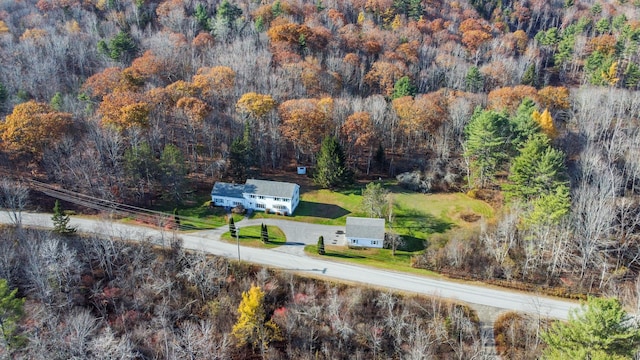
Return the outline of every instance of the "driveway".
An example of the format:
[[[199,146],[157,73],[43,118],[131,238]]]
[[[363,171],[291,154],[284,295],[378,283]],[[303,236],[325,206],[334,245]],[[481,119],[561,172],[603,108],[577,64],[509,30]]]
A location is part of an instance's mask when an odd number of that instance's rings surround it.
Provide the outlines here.
[[[316,244],[320,236],[324,236],[325,245],[343,245],[345,242],[344,231],[345,233],[345,226],[336,226],[313,224],[299,222],[281,219],[246,219],[236,222],[236,226],[240,228],[248,226],[259,225],[263,223],[267,225],[279,227],[285,234],[287,241],[283,246],[278,247],[272,250],[299,255],[304,255],[304,245]]]

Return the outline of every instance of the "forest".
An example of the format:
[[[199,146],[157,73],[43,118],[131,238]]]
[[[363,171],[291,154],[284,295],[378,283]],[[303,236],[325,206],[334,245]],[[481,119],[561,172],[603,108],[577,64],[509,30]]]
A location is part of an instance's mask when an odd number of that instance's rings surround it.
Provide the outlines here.
[[[479,279],[516,282],[524,286],[563,288],[562,293],[611,295],[634,307],[638,302],[640,246],[639,227],[640,134],[638,125],[640,73],[640,2],[633,0],[459,0],[280,0],[270,1],[164,0],[1,0],[0,5],[0,168],[4,174],[15,174],[100,198],[148,207],[160,201],[178,205],[197,192],[208,192],[215,180],[235,181],[291,172],[299,165],[314,167],[323,141],[331,136],[339,141],[350,169],[359,182],[401,176],[403,186],[422,192],[461,192],[492,204],[498,215],[474,231],[452,231],[451,236],[432,240],[424,253],[414,258],[414,266],[451,274],[475,274]],[[17,274],[2,274],[11,287],[28,294]],[[53,300],[29,299],[39,306]]]

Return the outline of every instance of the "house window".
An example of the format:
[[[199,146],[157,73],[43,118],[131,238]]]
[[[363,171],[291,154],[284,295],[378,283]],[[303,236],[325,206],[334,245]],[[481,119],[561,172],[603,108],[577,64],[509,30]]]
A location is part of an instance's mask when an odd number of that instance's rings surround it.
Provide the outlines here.
[[[359,243],[358,242],[358,240],[356,239],[352,239],[352,243],[355,244]]]
[[[259,199],[263,199],[266,197],[262,196],[258,196]]]
[[[372,245],[377,245],[378,243],[378,241],[374,241],[376,240],[372,241],[371,242]]]
[[[257,203],[256,206],[256,208],[263,209],[265,208],[265,204],[259,203]]]
[[[224,200],[220,198],[215,198],[214,201],[216,204],[220,204],[224,202]]]
[[[233,202],[234,206],[242,205],[242,202],[236,201]]]
[[[252,195],[251,193],[250,198],[254,198],[257,196],[253,194]]]
[[[279,204],[272,206],[276,209],[282,210],[286,210],[287,208],[287,207],[283,205],[278,205]]]

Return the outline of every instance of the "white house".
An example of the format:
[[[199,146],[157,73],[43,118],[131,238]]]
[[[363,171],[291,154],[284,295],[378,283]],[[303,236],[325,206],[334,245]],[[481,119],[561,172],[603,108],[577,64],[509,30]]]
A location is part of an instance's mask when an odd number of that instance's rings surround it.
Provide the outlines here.
[[[244,185],[239,185],[221,182],[216,182],[212,190],[212,203],[216,206],[233,207],[241,205],[250,210],[272,212],[287,215],[292,214],[299,203],[300,191],[299,185],[293,183],[274,181],[248,179]]]
[[[385,220],[376,218],[347,217],[346,222],[346,230],[345,234],[346,240],[346,244],[351,247],[382,248],[384,243],[385,231]]]

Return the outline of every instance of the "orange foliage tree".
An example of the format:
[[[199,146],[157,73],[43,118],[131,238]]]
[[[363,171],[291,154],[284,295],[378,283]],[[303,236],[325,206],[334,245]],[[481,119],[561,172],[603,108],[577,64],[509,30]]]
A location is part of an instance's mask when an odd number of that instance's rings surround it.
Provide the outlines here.
[[[41,156],[45,148],[49,146],[60,138],[69,131],[72,121],[72,114],[57,111],[47,104],[38,102],[32,100],[15,106],[12,113],[5,118],[5,122],[0,125],[0,131],[1,137],[6,147],[10,150],[22,153],[26,153],[37,157]]]
[[[375,128],[371,116],[368,112],[357,112],[348,116],[341,128],[341,132],[346,141],[347,147],[347,153],[350,158],[359,157],[366,151],[368,152],[370,160],[374,143],[377,137]]]
[[[525,85],[518,85],[513,87],[504,87],[497,89],[491,91],[488,95],[489,108],[496,110],[505,110],[510,113],[514,113],[524,98],[530,98],[536,100],[538,98],[536,89],[533,87]]]
[[[100,98],[112,92],[136,91],[140,89],[140,83],[135,82],[131,76],[125,76],[122,69],[117,67],[111,67],[93,75],[86,80],[82,87],[82,91],[89,94],[93,97]]]
[[[556,86],[547,86],[538,91],[538,100],[542,108],[548,108],[552,110],[565,110],[570,108],[569,90],[563,86],[554,87]]]
[[[102,124],[106,126],[112,126],[120,130],[123,130],[134,126],[143,127],[147,127],[149,123],[149,115],[151,107],[148,101],[142,94],[130,92],[116,92],[105,96],[99,106],[98,112],[102,118]]]
[[[217,66],[215,67],[204,67],[199,69],[193,77],[192,81],[193,85],[201,91],[203,96],[211,96],[217,94],[224,94],[233,88],[235,84],[235,79],[236,73],[231,68],[224,66]]]
[[[365,81],[371,86],[378,89],[387,96],[392,96],[394,86],[396,81],[405,75],[406,70],[403,64],[393,63],[385,61],[376,61],[372,66],[370,71],[365,76]]]
[[[293,143],[297,153],[298,154],[310,155],[318,151],[323,138],[329,134],[332,117],[333,107],[333,99],[329,98],[323,98],[321,99],[296,99],[283,102],[278,108],[279,115],[282,121],[281,128],[283,136]]]
[[[403,97],[393,100],[392,106],[399,119],[399,127],[407,138],[407,147],[413,147],[413,144],[425,144],[419,139],[425,139],[440,126],[443,120],[447,115],[447,100],[441,92],[418,95],[415,99],[410,96]]]

